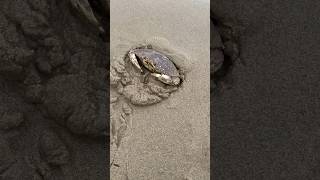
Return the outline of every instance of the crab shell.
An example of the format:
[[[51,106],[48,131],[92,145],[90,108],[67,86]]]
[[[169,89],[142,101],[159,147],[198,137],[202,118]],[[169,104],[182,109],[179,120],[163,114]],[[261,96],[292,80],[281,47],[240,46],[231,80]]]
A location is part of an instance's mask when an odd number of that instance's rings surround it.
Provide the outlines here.
[[[142,72],[143,72],[141,65],[149,71],[151,72],[151,75],[155,77],[160,81],[166,84],[175,86],[180,84],[181,82],[180,75],[179,71],[175,65],[168,57],[161,53],[152,49],[142,48],[138,48],[136,49],[130,50],[128,54],[130,60],[134,65],[136,67]]]

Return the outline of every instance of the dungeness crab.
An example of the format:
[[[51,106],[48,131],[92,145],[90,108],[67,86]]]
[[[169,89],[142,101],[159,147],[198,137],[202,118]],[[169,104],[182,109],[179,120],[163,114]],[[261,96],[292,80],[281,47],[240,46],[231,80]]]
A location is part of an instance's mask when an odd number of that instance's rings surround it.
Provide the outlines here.
[[[176,86],[180,85],[183,79],[183,76],[179,70],[169,57],[164,54],[160,52],[155,50],[149,45],[150,46],[141,47],[132,49],[128,52],[128,56],[131,63],[143,73],[144,73],[147,78],[149,74],[153,76],[158,80],[165,84],[169,85]]]

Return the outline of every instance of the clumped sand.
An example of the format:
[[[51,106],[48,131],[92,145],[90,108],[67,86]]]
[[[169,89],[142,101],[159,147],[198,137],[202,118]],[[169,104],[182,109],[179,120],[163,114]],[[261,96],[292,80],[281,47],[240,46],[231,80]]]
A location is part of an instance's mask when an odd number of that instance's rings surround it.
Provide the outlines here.
[[[110,72],[111,90],[110,94],[111,98],[111,179],[115,180],[122,179],[137,179],[141,180],[148,179],[175,179],[209,179],[210,163],[210,141],[209,137],[210,123],[210,84],[210,71],[210,42],[209,1],[185,1],[180,3],[169,1],[148,1],[136,0],[128,2],[124,0],[111,1],[111,67]],[[132,66],[125,59],[126,51],[141,44],[151,44],[156,48],[169,55],[177,66],[184,71],[185,79],[182,85],[178,87],[165,86],[152,79],[148,84],[143,84],[139,75]]]
[[[94,27],[70,5],[69,1],[51,0],[36,1],[32,0],[1,0],[0,5],[0,136],[0,179],[86,179],[92,179],[96,180],[105,179],[107,172],[105,167],[107,159],[106,140],[109,129],[106,123],[108,116],[108,100],[107,71],[106,67],[108,63],[106,35],[98,34]],[[104,12],[95,12],[102,19],[107,19]]]

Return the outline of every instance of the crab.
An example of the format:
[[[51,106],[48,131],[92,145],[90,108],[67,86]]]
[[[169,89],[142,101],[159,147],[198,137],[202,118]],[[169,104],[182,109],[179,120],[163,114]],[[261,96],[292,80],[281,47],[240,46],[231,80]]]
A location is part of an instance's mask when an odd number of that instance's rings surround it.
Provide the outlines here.
[[[177,86],[181,84],[183,77],[181,73],[174,63],[171,61],[169,57],[164,54],[160,52],[155,50],[149,45],[150,46],[148,46],[132,49],[128,52],[129,61],[142,73],[145,74],[145,81],[149,75],[153,76],[158,80],[165,84],[173,86]]]

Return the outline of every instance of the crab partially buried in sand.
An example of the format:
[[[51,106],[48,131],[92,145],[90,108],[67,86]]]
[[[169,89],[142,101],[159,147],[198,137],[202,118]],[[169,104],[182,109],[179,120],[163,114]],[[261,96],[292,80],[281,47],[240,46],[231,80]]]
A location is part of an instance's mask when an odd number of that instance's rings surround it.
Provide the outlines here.
[[[132,49],[128,52],[128,56],[130,61],[136,68],[140,70],[141,73],[145,74],[145,79],[151,75],[155,77],[158,80],[165,84],[169,85],[176,86],[180,85],[183,79],[182,73],[179,70],[175,64],[171,61],[169,57],[162,53],[153,49],[152,50],[151,45],[146,46]]]
[[[187,83],[185,76],[191,71],[192,61],[190,57],[170,43],[167,39],[160,37],[152,37],[142,41],[136,41],[131,44],[138,44],[134,46],[120,43],[114,50],[115,56],[113,56],[110,71],[110,83],[119,97],[123,97],[132,104],[142,106],[150,105],[158,103],[167,98],[174,92],[180,89],[183,89]]]

